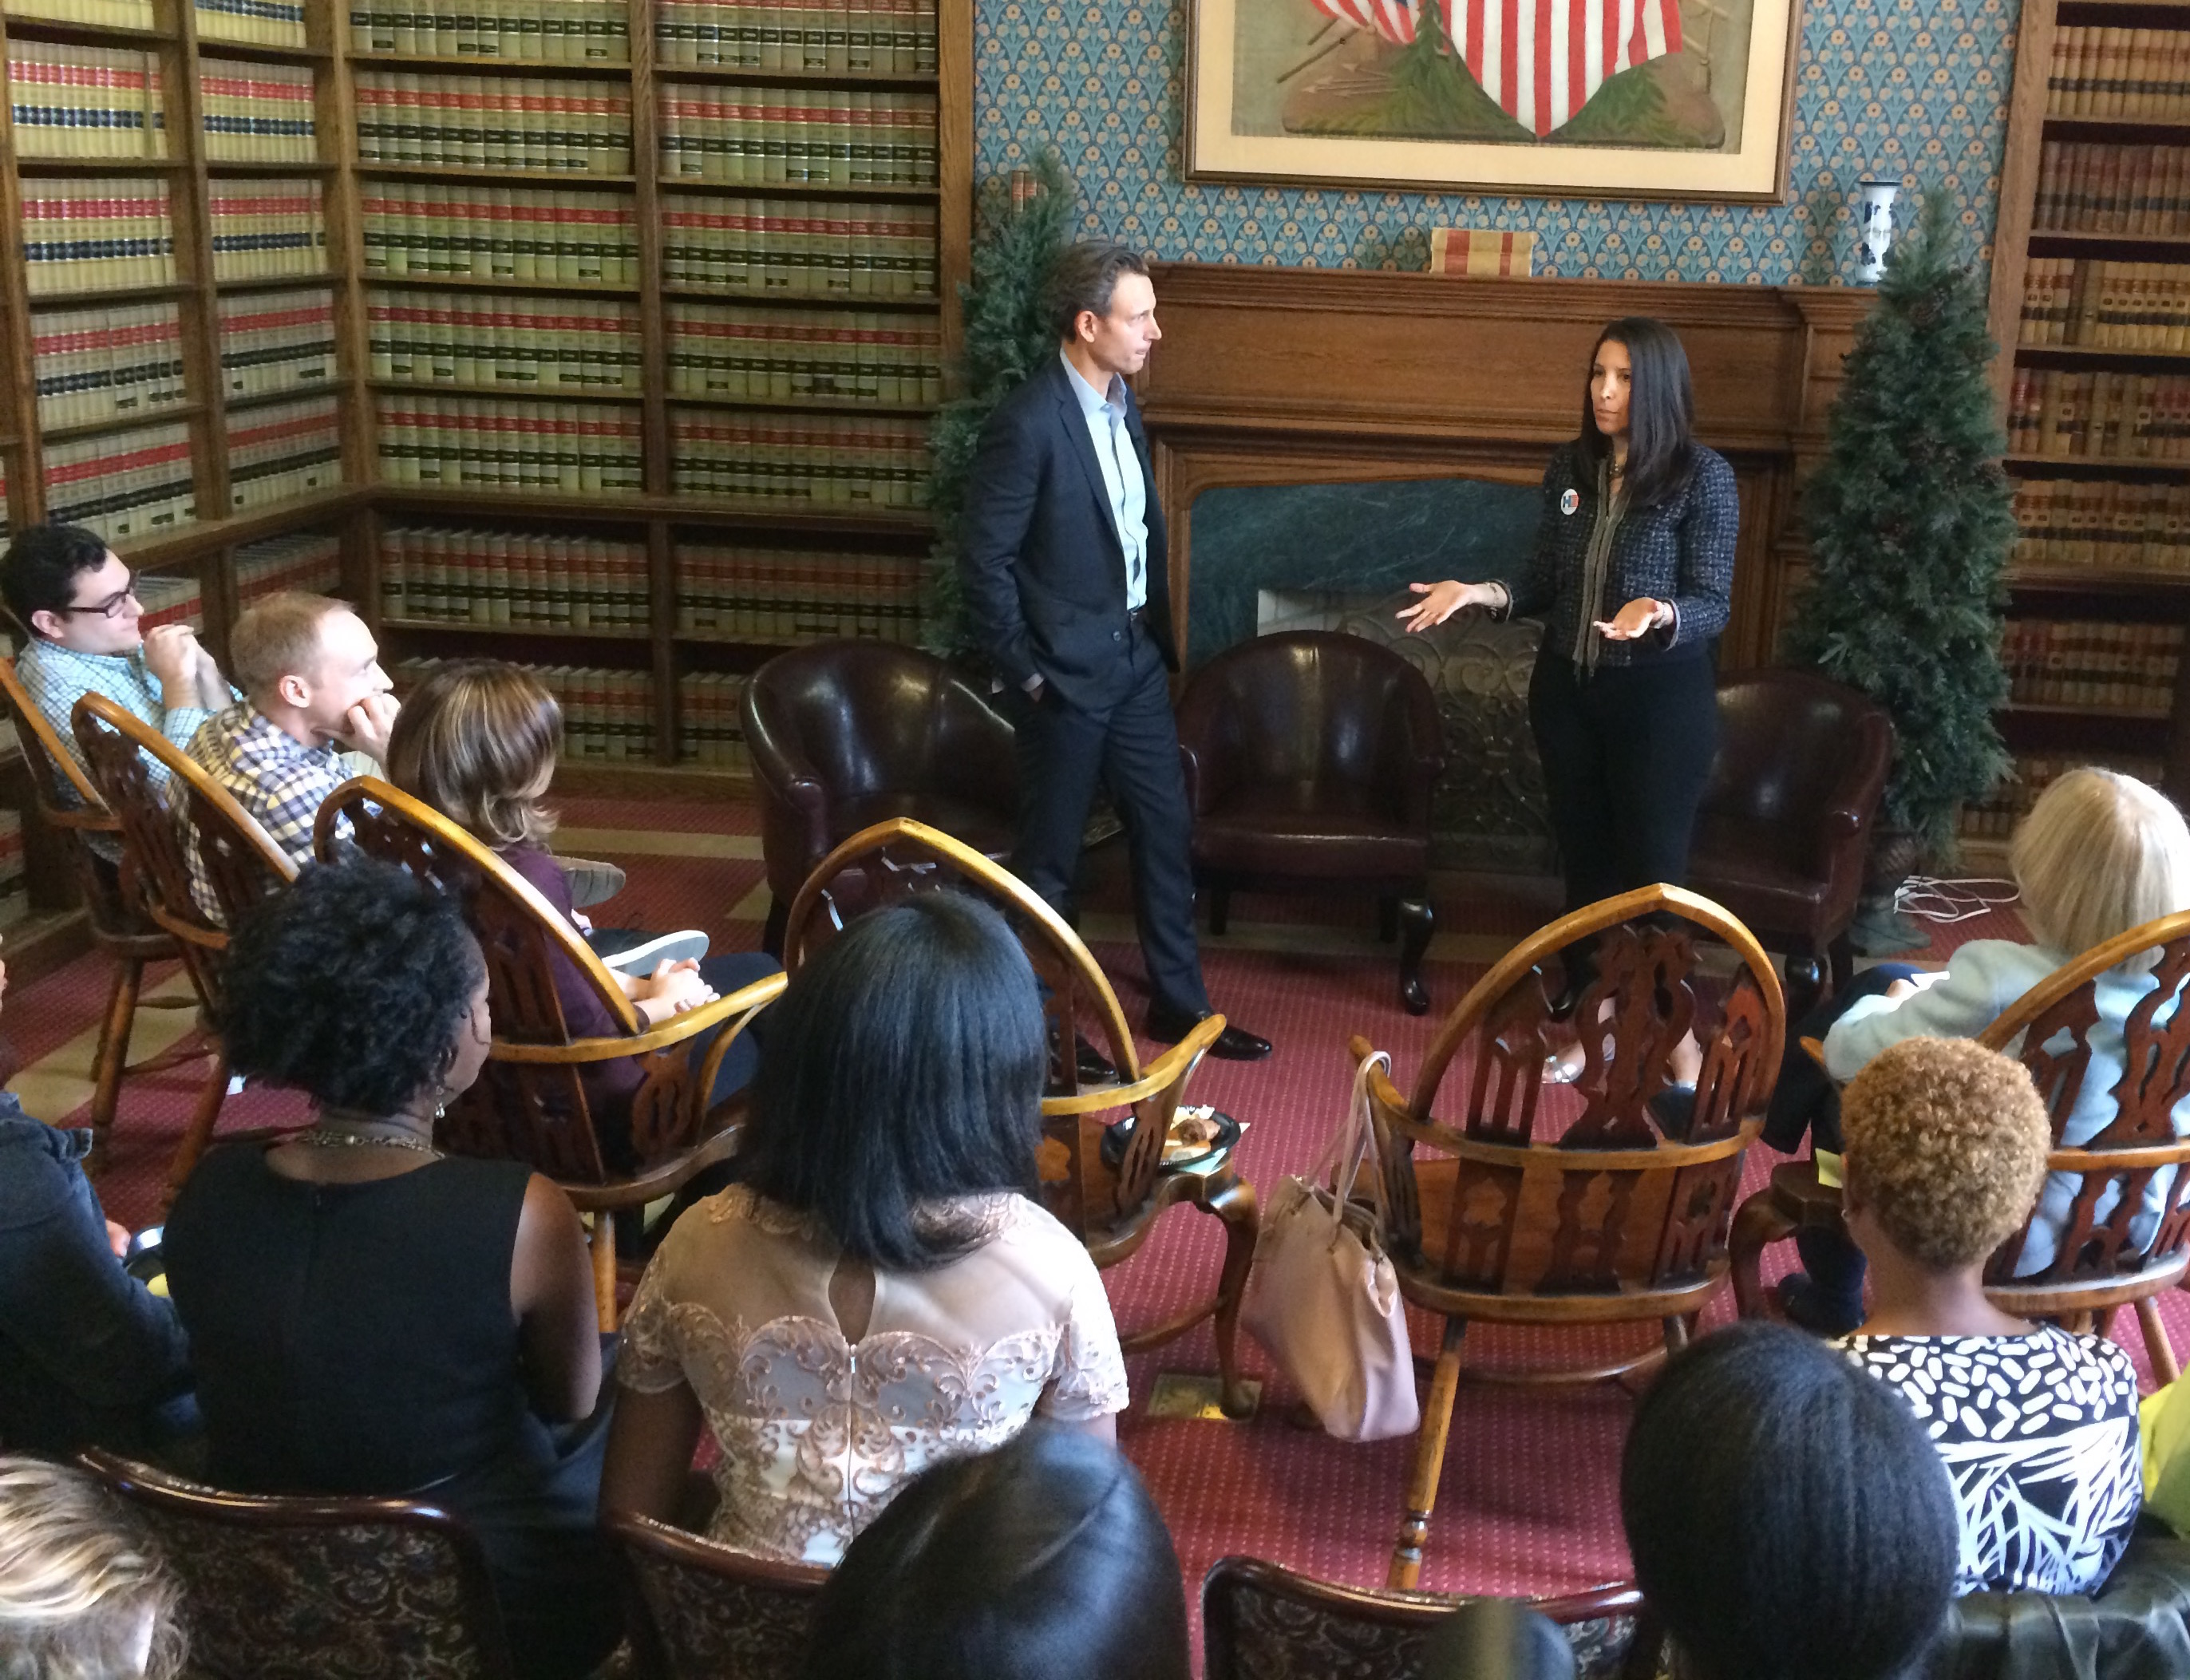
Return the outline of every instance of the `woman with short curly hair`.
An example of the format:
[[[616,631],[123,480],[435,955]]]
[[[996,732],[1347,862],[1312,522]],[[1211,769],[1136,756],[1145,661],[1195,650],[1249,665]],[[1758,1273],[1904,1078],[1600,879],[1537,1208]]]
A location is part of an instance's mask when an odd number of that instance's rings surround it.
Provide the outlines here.
[[[619,1617],[593,1530],[608,1408],[596,1409],[603,1368],[588,1256],[576,1212],[562,1191],[521,1162],[442,1155],[434,1143],[434,1118],[479,1076],[491,1038],[485,963],[456,905],[395,866],[361,859],[308,869],[236,927],[227,957],[218,1028],[236,1070],[309,1095],[315,1123],[271,1144],[242,1141],[208,1153],[178,1196],[164,1237],[169,1286],[190,1340],[214,1480],[245,1492],[420,1496],[463,1518],[483,1542],[520,1675],[553,1680],[587,1672],[615,1643]]]
[[[1856,1364],[1902,1393],[1933,1439],[1954,1484],[1962,1527],[1957,1590],[2090,1593],[2103,1582],[2125,1547],[2142,1501],[2136,1371],[2115,1343],[2017,1319],[1991,1305],[1981,1281],[1987,1260],[2022,1229],[2043,1185],[2052,1130],[2045,1106],[2021,1063],[1967,1041],[1918,1037],[1886,1047],[1858,1074],[1842,1095],[1846,1225],[1869,1263],[1875,1305],[1861,1331],[1841,1344]]]
[[[12,1680],[167,1680],[181,1670],[184,1650],[178,1586],[145,1525],[114,1495],[83,1471],[26,1456],[0,1456],[0,1672]]]

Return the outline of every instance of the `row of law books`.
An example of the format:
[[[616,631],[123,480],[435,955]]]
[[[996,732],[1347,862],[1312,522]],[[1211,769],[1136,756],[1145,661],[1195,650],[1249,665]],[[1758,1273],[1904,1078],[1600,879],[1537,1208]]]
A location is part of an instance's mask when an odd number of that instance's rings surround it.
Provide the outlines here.
[[[940,327],[933,318],[913,315],[708,305],[672,302],[667,309],[667,359],[671,389],[675,394],[730,400],[865,401],[894,404],[937,404],[942,400]]]
[[[208,183],[208,206],[214,278],[218,281],[248,281],[326,272],[328,263],[322,183],[316,179],[221,179]]]
[[[168,183],[164,179],[24,179],[20,206],[27,290],[33,297],[77,291],[110,290],[173,284],[177,277]]]
[[[599,390],[638,391],[642,383],[640,326],[635,306],[618,301],[544,298],[490,294],[479,296],[375,289],[366,294],[368,345],[372,377],[389,381],[570,394]]]
[[[2047,141],[2043,145],[2034,218],[2034,232],[2051,230],[2165,235],[2190,231],[2190,147]]]
[[[698,639],[769,644],[796,644],[848,637],[916,644],[921,624],[921,561],[912,557],[854,552],[712,544],[679,546],[676,551],[676,630]]]
[[[627,196],[366,182],[360,185],[364,269],[368,275],[634,285],[639,281],[635,202]]]
[[[2012,617],[2006,621],[2001,657],[2010,681],[2011,701],[2026,704],[2088,707],[2102,711],[2164,712],[2170,708],[2184,634],[2182,625]]]
[[[661,171],[666,177],[740,184],[796,184],[933,186],[938,179],[938,116],[935,94],[838,89],[675,87],[672,83],[661,94]]]
[[[386,619],[576,631],[646,631],[650,620],[646,545],[599,537],[467,528],[406,526],[383,529],[380,553],[380,608]]]
[[[164,423],[94,438],[48,445],[43,451],[46,510],[49,521],[85,525],[111,542],[171,530],[195,520],[197,513],[189,431],[182,423]]]
[[[919,204],[873,205],[679,196],[665,204],[661,215],[663,278],[666,284],[737,293],[783,297],[932,298],[938,294],[936,207]]]
[[[14,810],[0,811],[0,928],[15,927],[26,920],[29,913],[28,885],[21,814]]]
[[[355,78],[355,153],[361,162],[508,168],[579,174],[628,176],[633,172],[630,94],[606,82],[578,79],[560,81],[359,71]]]
[[[22,158],[162,158],[167,156],[164,101],[157,55],[148,52],[10,40],[7,48],[8,94],[14,150]]]
[[[337,376],[334,296],[331,288],[264,293],[224,293],[218,298],[218,346],[223,390],[230,398],[331,387]]]
[[[193,0],[196,30],[201,41],[228,42],[300,49],[309,47],[304,0]]]
[[[338,398],[331,394],[230,411],[227,417],[226,440],[232,508],[263,506],[332,489],[342,483],[341,423]]]
[[[596,762],[650,762],[654,754],[653,679],[649,672],[566,666],[525,664],[521,667],[542,683],[557,701],[564,716],[563,758]],[[390,667],[389,675],[399,696],[405,695],[444,661],[435,658],[410,658]]]
[[[850,509],[926,506],[930,466],[926,425],[915,420],[786,415],[727,417],[706,411],[678,411],[670,415],[672,487],[680,493],[735,500],[752,500]]]
[[[708,672],[682,674],[677,684],[677,730],[679,760],[684,763],[734,774],[750,775],[751,766],[744,734],[742,707],[747,678],[740,673]]]
[[[381,478],[394,485],[564,495],[636,494],[643,488],[641,414],[636,407],[448,399],[435,395],[383,394],[377,403]]]
[[[2049,70],[2046,111],[2051,115],[2125,118],[2166,118],[2190,114],[2190,32],[2176,30],[2091,26],[2057,27]]]
[[[35,312],[31,319],[33,372],[39,423],[43,429],[94,423],[118,417],[156,413],[186,401],[179,305],[170,300],[133,304]]]
[[[620,63],[629,60],[629,14],[623,0],[353,0],[349,16],[352,48],[357,52],[440,57],[469,57],[525,61]]]
[[[238,610],[247,609],[263,599],[277,593],[299,593],[337,596],[342,590],[342,543],[339,536],[331,532],[305,532],[275,536],[235,548],[231,558]]]
[[[9,15],[43,19],[98,27],[150,31],[157,27],[151,0],[9,0],[4,9]]]
[[[2190,377],[2017,368],[2011,383],[2008,418],[2010,454],[2085,457],[2112,460],[2190,460]]]
[[[2049,478],[2017,480],[2014,491],[2014,513],[2021,533],[2011,557],[2017,566],[2049,569],[2085,568],[2106,571],[2190,572],[2190,485]]]
[[[2159,759],[2109,752],[2091,752],[2070,756],[2057,754],[2017,754],[2011,769],[1987,799],[1964,803],[1958,830],[1965,839],[2004,840],[2009,838],[2040,794],[2055,780],[2069,770],[2089,764],[2112,769],[2158,786],[2164,775],[2164,765]]]
[[[938,10],[936,0],[844,0],[844,3],[812,4],[809,0],[657,0],[655,14],[658,51],[662,63],[816,74],[933,74],[938,64]]]
[[[196,576],[186,574],[150,574],[138,572],[133,581],[133,588],[143,610],[141,628],[149,629],[177,623],[201,632],[205,628],[201,587]]]
[[[309,66],[252,64],[206,56],[198,61],[206,158],[214,162],[253,163],[316,162],[318,157],[314,73]]]
[[[2170,351],[2190,349],[2190,268],[2159,264],[2072,258],[2033,258],[2028,262],[2025,297],[2021,314],[2020,342],[2027,345],[2064,344],[2125,349]]]

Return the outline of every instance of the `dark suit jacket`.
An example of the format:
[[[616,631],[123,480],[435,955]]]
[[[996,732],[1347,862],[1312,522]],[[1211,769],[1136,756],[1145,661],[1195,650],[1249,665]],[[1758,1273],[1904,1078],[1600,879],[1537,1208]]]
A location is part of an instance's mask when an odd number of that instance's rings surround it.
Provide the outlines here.
[[[1070,376],[1056,355],[994,411],[983,432],[967,497],[960,566],[966,599],[983,648],[1005,680],[1018,686],[1037,673],[1054,693],[1081,710],[1103,713],[1124,695],[1130,677],[1125,563],[1094,446]],[[1147,487],[1148,593],[1145,625],[1171,668],[1177,670],[1167,585],[1166,531],[1138,406],[1127,392],[1127,424]]]

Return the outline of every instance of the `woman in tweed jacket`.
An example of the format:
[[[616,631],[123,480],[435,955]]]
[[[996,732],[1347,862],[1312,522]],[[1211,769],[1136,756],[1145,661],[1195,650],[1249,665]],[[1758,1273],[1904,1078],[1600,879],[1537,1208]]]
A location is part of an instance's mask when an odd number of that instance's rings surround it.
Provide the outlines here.
[[[1689,367],[1678,337],[1657,320],[1631,316],[1606,326],[1593,349],[1579,438],[1556,451],[1545,474],[1536,548],[1525,576],[1513,582],[1412,584],[1421,599],[1400,614],[1412,632],[1428,628],[1466,607],[1543,618],[1545,627],[1529,700],[1570,910],[1645,884],[1685,880],[1692,830],[1716,746],[1716,644],[1728,617],[1739,507],[1733,474],[1723,457],[1694,441]],[[1571,952],[1564,999],[1569,1002],[1586,977]]]

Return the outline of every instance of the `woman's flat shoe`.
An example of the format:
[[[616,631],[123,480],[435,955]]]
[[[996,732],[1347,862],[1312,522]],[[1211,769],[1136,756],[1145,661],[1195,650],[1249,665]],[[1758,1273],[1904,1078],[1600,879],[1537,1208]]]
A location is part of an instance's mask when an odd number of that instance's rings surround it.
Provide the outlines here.
[[[1693,1123],[1697,1088],[1692,1084],[1670,1084],[1648,1099],[1648,1108],[1665,1137],[1678,1141],[1685,1138]]]

